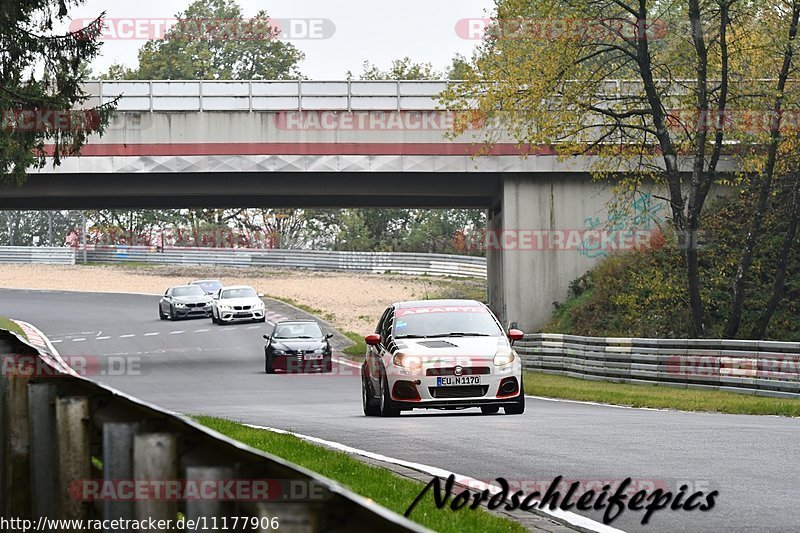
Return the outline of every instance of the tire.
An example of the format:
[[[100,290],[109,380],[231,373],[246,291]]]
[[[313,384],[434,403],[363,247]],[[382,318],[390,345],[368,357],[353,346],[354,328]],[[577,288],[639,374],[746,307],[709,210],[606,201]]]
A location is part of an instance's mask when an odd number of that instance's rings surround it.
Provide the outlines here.
[[[361,385],[362,393],[362,403],[363,411],[365,416],[380,416],[380,409],[379,400],[375,399],[371,390],[371,386],[362,371],[362,381]]]
[[[481,412],[484,414],[495,414],[499,412],[500,407],[498,406],[481,406]]]
[[[324,359],[324,363],[323,370],[324,373],[331,373],[332,371],[332,360],[329,356],[327,359]]]
[[[211,320],[213,324],[217,324],[218,322],[218,321],[212,309],[211,316]]]
[[[382,382],[379,407],[381,417],[396,417],[400,415],[400,409],[395,407],[391,399],[387,380],[384,375]]]
[[[504,411],[506,415],[516,415],[523,414],[525,410],[525,403],[524,384],[520,376],[520,394],[516,402],[513,406],[508,406],[504,407]]]
[[[176,315],[175,314],[174,308],[171,304],[170,306],[170,310],[169,319],[172,321],[176,321],[177,319]]]
[[[274,374],[275,372],[274,367],[273,369],[272,359],[267,354],[265,350],[265,373],[268,374]]]
[[[166,317],[163,312],[160,303],[159,306],[158,311],[159,315],[159,319],[162,320],[166,320]]]
[[[265,316],[260,319],[256,320],[256,322],[260,323],[264,323],[266,322],[266,318]]]

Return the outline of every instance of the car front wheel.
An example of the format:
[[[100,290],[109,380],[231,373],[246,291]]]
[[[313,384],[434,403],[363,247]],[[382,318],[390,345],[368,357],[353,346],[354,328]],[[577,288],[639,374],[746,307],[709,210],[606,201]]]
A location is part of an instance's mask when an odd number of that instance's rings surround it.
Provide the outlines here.
[[[379,400],[375,399],[372,394],[371,387],[367,379],[362,372],[362,405],[365,416],[380,416],[380,409]]]
[[[164,320],[166,319],[166,315],[164,314],[160,304],[159,305],[158,311],[160,320]]]
[[[275,372],[272,361],[271,357],[265,352],[265,373],[268,374],[274,374]]]
[[[380,415],[383,417],[396,417],[400,415],[400,409],[393,406],[390,396],[389,388],[387,379],[384,375],[382,382],[380,400]]]

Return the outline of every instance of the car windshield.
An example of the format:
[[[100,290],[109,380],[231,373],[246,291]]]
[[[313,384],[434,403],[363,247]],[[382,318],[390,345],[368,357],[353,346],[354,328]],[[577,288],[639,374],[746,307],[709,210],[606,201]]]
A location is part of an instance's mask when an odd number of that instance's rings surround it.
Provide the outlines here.
[[[185,287],[177,287],[173,289],[172,294],[173,296],[178,297],[203,296],[205,295],[205,291],[201,287],[195,286],[187,286]]]
[[[191,284],[201,287],[205,292],[210,293],[215,292],[223,286],[221,282],[217,281],[196,281]]]
[[[321,330],[317,323],[291,323],[289,324],[278,324],[273,337],[281,339],[294,338],[320,338],[324,337]]]
[[[242,298],[257,297],[256,292],[251,288],[237,288],[235,289],[227,289],[222,291],[221,298],[223,299]]]
[[[393,329],[395,338],[420,338],[462,336],[502,336],[503,332],[493,317],[484,307],[449,307],[424,307],[405,309],[400,308],[396,311]]]

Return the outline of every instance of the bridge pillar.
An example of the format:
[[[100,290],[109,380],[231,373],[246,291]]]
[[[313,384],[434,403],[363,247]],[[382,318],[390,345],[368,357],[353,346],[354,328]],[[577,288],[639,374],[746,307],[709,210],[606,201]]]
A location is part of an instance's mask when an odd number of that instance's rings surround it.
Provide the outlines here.
[[[552,320],[555,302],[567,299],[569,283],[584,274],[603,254],[585,250],[575,242],[574,238],[598,220],[605,226],[608,217],[606,205],[611,196],[608,183],[593,182],[589,173],[511,173],[503,175],[501,190],[493,217],[491,211],[487,231],[487,257],[489,305],[507,328],[512,322],[525,332],[535,332]],[[553,247],[553,239],[563,239],[563,244]]]

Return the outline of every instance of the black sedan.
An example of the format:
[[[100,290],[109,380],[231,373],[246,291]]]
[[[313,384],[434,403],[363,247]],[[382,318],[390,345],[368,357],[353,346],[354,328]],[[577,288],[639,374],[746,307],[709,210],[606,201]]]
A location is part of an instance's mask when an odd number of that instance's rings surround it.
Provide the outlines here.
[[[207,318],[211,316],[211,305],[212,297],[206,294],[204,290],[198,285],[183,285],[169,288],[159,302],[159,318],[162,320],[168,319],[173,320],[184,318]]]
[[[265,372],[272,375],[277,369],[288,373],[311,371],[332,372],[332,351],[329,340],[333,335],[323,333],[317,322],[312,320],[288,320],[278,322],[271,334],[263,336],[266,341],[265,348]]]

